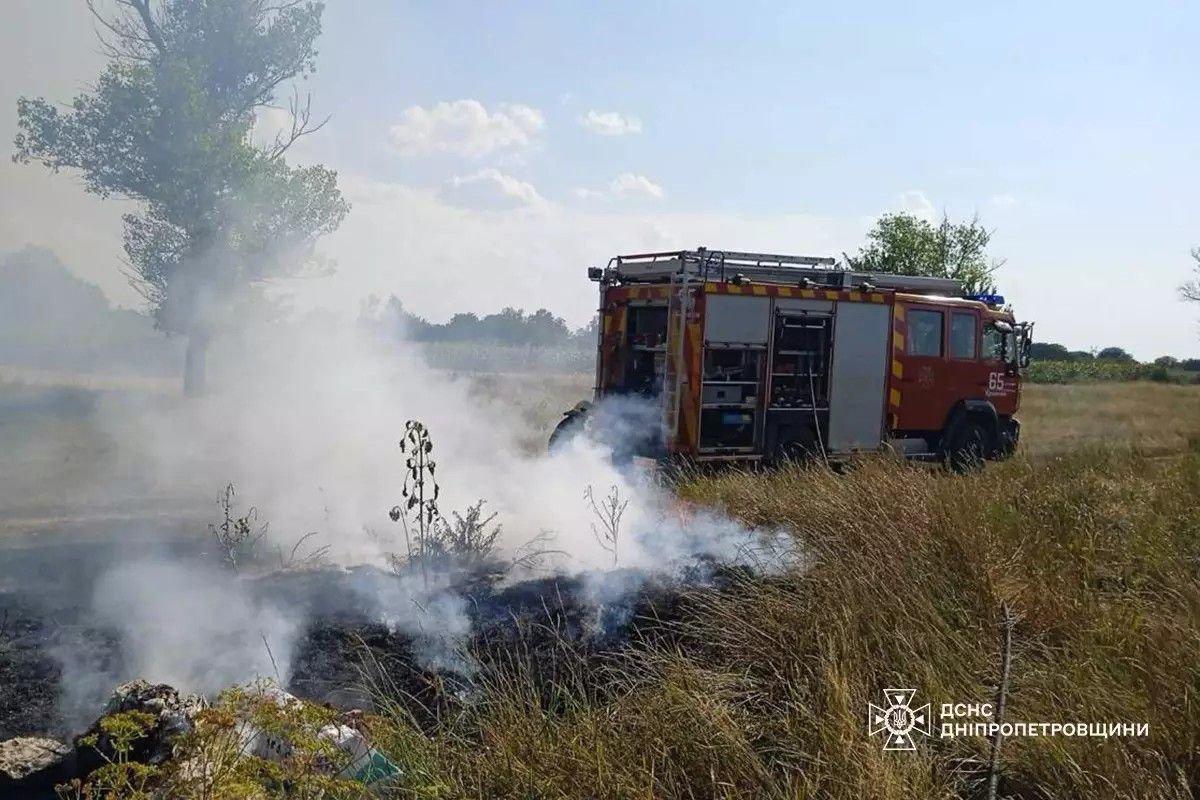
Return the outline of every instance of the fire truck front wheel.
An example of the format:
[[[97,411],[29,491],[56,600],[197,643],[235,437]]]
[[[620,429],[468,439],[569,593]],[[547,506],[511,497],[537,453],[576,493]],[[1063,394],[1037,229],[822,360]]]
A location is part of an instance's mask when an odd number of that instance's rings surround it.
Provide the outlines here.
[[[991,433],[981,421],[968,416],[960,419],[946,435],[943,444],[943,457],[948,471],[960,473],[975,471],[982,468],[985,459],[993,449]]]

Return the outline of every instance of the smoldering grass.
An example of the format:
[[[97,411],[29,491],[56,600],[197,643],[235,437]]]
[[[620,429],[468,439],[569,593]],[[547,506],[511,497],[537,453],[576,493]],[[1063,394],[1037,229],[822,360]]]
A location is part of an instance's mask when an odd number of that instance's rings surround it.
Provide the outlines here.
[[[1200,591],[1196,566],[1200,561],[1200,453],[1153,459],[1129,450],[1089,449],[1045,461],[1012,460],[975,475],[956,477],[882,460],[865,462],[839,476],[823,468],[791,468],[770,474],[733,473],[689,477],[678,488],[687,501],[726,510],[749,526],[785,527],[804,544],[805,562],[771,574],[736,573],[721,586],[689,589],[672,618],[634,634],[627,648],[600,657],[567,640],[555,654],[553,678],[540,663],[532,630],[506,654],[480,663],[474,702],[423,735],[401,714],[384,713],[385,738],[422,747],[422,780],[452,796],[727,797],[970,797],[991,746],[986,738],[922,739],[915,754],[888,754],[865,731],[864,710],[885,686],[913,686],[929,702],[990,702],[1001,652],[994,619],[1002,601],[1022,616],[1013,629],[1007,719],[1146,722],[1151,732],[1146,738],[1014,737],[1005,741],[997,794],[1012,797],[1190,797],[1200,782],[1200,719],[1188,709],[1200,676]]]

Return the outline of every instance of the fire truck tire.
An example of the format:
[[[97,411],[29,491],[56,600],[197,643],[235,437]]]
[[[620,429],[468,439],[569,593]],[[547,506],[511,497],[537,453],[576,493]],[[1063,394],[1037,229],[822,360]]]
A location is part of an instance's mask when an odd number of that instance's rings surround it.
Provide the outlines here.
[[[996,446],[996,459],[1001,460],[1010,458],[1015,452],[1019,442],[1020,432],[1020,425],[1019,421],[1010,417],[1005,417],[1000,419],[998,428]]]
[[[976,471],[982,468],[984,461],[993,449],[992,437],[987,427],[979,420],[967,416],[961,418],[946,435],[943,447],[943,456],[946,467],[950,472],[961,473]]]

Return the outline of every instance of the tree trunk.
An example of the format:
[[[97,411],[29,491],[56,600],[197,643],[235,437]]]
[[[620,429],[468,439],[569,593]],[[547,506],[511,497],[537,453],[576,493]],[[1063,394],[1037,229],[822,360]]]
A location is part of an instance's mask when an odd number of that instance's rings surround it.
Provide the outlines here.
[[[205,393],[207,381],[206,376],[206,362],[208,342],[208,336],[204,333],[193,333],[189,336],[185,356],[183,382],[183,391],[185,396],[192,397],[199,397]]]

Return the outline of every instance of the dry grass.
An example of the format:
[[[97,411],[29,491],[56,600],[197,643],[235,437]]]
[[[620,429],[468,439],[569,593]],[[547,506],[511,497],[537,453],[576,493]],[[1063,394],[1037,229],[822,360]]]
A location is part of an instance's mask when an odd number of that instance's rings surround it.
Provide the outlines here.
[[[519,653],[506,665],[484,670],[478,703],[427,738],[397,717],[391,747],[410,768],[407,797],[698,797],[885,798],[978,797],[988,742],[975,737],[923,739],[917,753],[885,753],[865,729],[867,704],[888,687],[914,687],[923,703],[990,703],[999,666],[998,608],[1003,600],[1020,614],[1007,720],[1036,722],[1149,723],[1148,738],[1012,737],[1003,750],[1001,797],[1186,798],[1200,788],[1200,717],[1194,706],[1200,678],[1200,449],[1159,460],[1125,449],[1091,447],[1057,457],[1014,460],[962,478],[884,461],[861,464],[845,474],[795,469],[768,475],[736,473],[693,478],[679,488],[684,499],[719,507],[753,525],[787,526],[811,555],[807,568],[768,579],[748,579],[730,591],[698,591],[669,641],[644,643],[598,672],[579,663],[551,688],[536,688]]]
[[[1084,444],[1103,444],[1119,448],[1134,447],[1149,454],[1175,452],[1200,435],[1200,386],[1132,382],[1061,385],[1025,384],[1019,416],[1023,424],[1022,451],[1035,458],[1064,454]],[[579,400],[591,398],[592,375],[585,374],[538,377],[502,375],[473,377],[473,389],[483,395],[500,398],[517,410],[526,432],[521,445],[531,452],[539,451],[563,412]]]
[[[504,374],[464,373],[463,377],[469,381],[470,395],[511,410],[514,426],[519,432],[518,446],[530,456],[545,453],[550,433],[562,418],[563,413],[581,400],[591,400],[594,377],[590,373],[548,374]]]
[[[1023,423],[1022,449],[1035,456],[1063,453],[1084,444],[1102,443],[1119,447],[1135,447],[1146,453],[1169,453],[1185,447],[1188,441],[1200,435],[1200,387],[1140,382],[1061,385],[1029,385],[1025,387],[1019,416]]]

